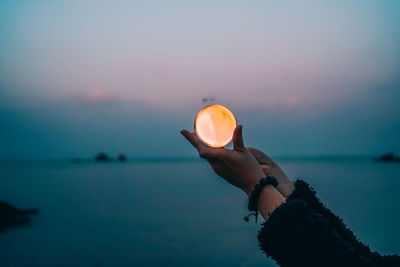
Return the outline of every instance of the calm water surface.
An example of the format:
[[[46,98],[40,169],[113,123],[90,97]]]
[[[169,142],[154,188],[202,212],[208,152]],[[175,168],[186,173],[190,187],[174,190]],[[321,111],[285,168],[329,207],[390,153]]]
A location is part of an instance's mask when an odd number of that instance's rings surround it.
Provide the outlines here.
[[[206,163],[201,161],[173,162],[82,163],[76,164],[67,161],[31,162],[0,162],[0,199],[22,208],[39,208],[40,212],[27,227],[14,228],[0,234],[0,266],[189,266],[275,266],[273,262],[265,257],[257,247],[256,234],[259,227],[252,222],[244,223],[242,217],[248,214],[246,209],[247,201],[244,194],[215,176]],[[381,253],[400,253],[400,164],[378,164],[364,158],[299,158],[277,160],[292,178],[303,177],[313,185],[321,199],[345,220],[360,238]]]

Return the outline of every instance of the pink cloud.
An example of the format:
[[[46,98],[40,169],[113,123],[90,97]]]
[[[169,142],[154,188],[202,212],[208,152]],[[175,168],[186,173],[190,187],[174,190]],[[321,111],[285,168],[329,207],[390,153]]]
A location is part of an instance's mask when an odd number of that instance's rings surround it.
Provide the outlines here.
[[[91,104],[96,105],[107,104],[117,102],[120,100],[115,96],[111,94],[104,90],[100,89],[95,89],[91,91],[85,96],[81,99],[81,103],[86,104]]]
[[[286,105],[290,108],[294,108],[298,106],[302,101],[298,97],[294,96],[289,96],[286,101]]]

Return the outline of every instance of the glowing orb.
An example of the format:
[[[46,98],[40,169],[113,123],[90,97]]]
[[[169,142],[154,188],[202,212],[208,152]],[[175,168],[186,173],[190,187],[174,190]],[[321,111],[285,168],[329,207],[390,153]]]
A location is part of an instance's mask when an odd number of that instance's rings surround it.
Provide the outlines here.
[[[232,139],[234,130],[236,127],[236,120],[233,114],[229,109],[221,105],[215,104],[206,107],[199,111],[196,117],[195,122],[195,130],[198,137],[205,143],[211,147],[216,147],[214,148],[222,147],[228,144]]]

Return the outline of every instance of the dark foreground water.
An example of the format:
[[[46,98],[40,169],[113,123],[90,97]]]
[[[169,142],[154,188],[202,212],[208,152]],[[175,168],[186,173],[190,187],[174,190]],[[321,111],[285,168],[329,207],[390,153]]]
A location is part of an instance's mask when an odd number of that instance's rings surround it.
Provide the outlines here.
[[[259,227],[252,222],[244,223],[242,217],[247,215],[245,195],[215,176],[206,163],[201,161],[183,162],[137,162],[115,163],[87,163],[75,164],[65,161],[46,162],[0,162],[0,198],[20,208],[40,208],[40,213],[34,216],[30,226],[15,228],[0,234],[0,266],[218,266],[274,266],[273,262],[265,257],[257,247],[256,234]],[[381,253],[400,253],[400,164],[374,163],[365,158],[299,158],[277,160],[292,178],[302,176],[313,185],[321,199],[345,220],[360,238]]]

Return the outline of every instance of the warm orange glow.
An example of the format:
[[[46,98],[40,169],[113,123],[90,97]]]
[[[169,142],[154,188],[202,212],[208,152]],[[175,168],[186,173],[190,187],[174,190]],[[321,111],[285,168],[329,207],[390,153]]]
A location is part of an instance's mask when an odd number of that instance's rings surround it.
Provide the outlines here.
[[[217,105],[211,105],[204,108],[198,113],[195,122],[195,130],[198,137],[204,142],[211,147],[222,147],[228,144],[232,139],[233,133],[236,126],[236,120],[233,114],[229,109],[224,106],[215,104]]]

